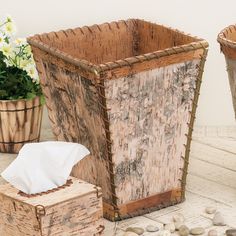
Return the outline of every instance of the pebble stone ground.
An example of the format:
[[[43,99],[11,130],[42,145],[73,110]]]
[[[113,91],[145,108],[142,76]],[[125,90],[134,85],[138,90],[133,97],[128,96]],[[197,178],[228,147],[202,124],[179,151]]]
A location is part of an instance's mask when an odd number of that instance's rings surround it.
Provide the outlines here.
[[[179,213],[183,214],[185,218],[185,225],[191,228],[199,226],[205,228],[205,236],[212,229],[216,229],[219,235],[224,235],[225,230],[231,228],[236,228],[236,133],[232,133],[227,136],[219,136],[211,137],[198,135],[194,137],[192,145],[188,178],[187,183],[186,202],[173,206],[141,216],[115,223],[104,220],[106,228],[105,231],[105,236],[123,236],[127,227],[141,227],[145,229],[147,225],[157,226],[161,230],[165,224],[172,222],[173,216]],[[213,226],[212,221],[213,215],[205,212],[206,206],[212,206],[217,208],[217,211],[221,212],[226,222],[226,226]],[[8,166],[14,159],[17,156],[13,154],[4,154],[0,153],[0,172]],[[43,129],[42,136],[42,140],[52,140],[52,135],[49,129]],[[157,236],[159,232],[145,232],[141,235],[148,236]],[[0,184],[4,184],[4,181],[0,176]],[[178,235],[175,231],[172,235]]]

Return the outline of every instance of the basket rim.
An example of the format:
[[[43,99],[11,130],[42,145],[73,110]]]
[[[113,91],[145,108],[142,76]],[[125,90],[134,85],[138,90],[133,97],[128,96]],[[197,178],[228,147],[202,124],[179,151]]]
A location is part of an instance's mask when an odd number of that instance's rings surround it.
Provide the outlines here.
[[[222,45],[228,46],[231,47],[236,48],[236,41],[233,41],[227,38],[228,34],[233,32],[234,30],[236,33],[236,24],[231,24],[233,25],[230,25],[226,27],[222,30],[220,32],[217,37],[217,41]]]
[[[160,24],[155,23],[141,19],[136,19],[132,18],[132,19],[113,21],[109,23],[105,23],[97,25],[94,25],[79,27],[72,29],[60,30],[56,32],[52,31],[47,33],[36,34],[27,38],[28,43],[33,46],[42,50],[50,54],[60,58],[70,63],[83,69],[93,73],[97,76],[101,73],[107,71],[119,68],[125,66],[132,66],[133,64],[151,60],[153,59],[157,59],[161,58],[165,56],[170,56],[175,54],[187,52],[192,51],[199,49],[205,49],[209,47],[209,45],[207,41],[203,39],[196,36],[193,36],[177,29]],[[114,61],[103,63],[98,64],[92,63],[87,60],[74,57],[67,53],[55,47],[51,47],[39,40],[41,36],[46,36],[53,33],[57,35],[60,31],[66,35],[71,31],[81,29],[81,30],[85,29],[89,29],[95,26],[99,28],[99,26],[107,24],[119,24],[123,23],[127,26],[127,21],[131,21],[135,22],[139,21],[154,24],[162,27],[179,33],[185,36],[190,36],[194,41],[190,43],[172,47],[147,53],[141,54],[123,59],[119,59]]]
[[[13,99],[0,99],[0,103],[16,102],[22,101],[26,102],[35,100],[40,99],[40,95],[35,96],[34,98],[26,99],[28,98]]]

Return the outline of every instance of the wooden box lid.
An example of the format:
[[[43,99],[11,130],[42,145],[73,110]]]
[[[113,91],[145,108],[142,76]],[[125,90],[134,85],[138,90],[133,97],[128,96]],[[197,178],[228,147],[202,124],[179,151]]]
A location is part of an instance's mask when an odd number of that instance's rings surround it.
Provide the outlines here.
[[[72,183],[64,188],[56,190],[56,191],[48,193],[43,193],[40,197],[40,195],[33,196],[31,197],[19,195],[19,190],[15,188],[11,185],[10,184],[6,184],[0,185],[0,195],[3,195],[13,199],[16,201],[25,202],[23,203],[28,204],[34,206],[41,205],[45,207],[51,206],[57,204],[61,202],[67,201],[71,199],[80,197],[94,193],[98,192],[100,196],[101,194],[101,188],[78,179],[70,176],[69,180],[72,180]]]

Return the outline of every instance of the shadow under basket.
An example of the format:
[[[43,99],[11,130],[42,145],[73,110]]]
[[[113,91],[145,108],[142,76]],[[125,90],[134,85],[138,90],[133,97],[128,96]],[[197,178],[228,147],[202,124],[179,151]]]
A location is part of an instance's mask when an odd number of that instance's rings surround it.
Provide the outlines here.
[[[206,41],[185,34],[174,29],[137,19],[108,23],[38,35],[28,38],[37,65],[53,131],[57,139],[81,143],[91,151],[91,155],[82,160],[72,171],[72,175],[102,187],[103,195],[104,216],[113,221],[142,214],[178,203],[185,199],[185,187],[191,140],[201,81],[208,45]]]
[[[233,104],[235,115],[235,120],[236,118],[236,25],[230,25],[221,31],[218,36],[218,42],[220,43],[221,49],[225,56],[226,64],[228,75],[230,86]]]

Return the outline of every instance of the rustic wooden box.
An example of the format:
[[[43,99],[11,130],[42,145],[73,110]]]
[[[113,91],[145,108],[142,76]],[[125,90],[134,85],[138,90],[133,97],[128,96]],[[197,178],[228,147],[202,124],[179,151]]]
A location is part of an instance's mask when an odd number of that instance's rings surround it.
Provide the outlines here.
[[[33,36],[27,40],[31,45],[40,76],[53,131],[57,139],[81,143],[89,148],[92,154],[73,169],[72,175],[102,187],[104,199],[104,214],[108,219],[115,220],[137,215],[174,204],[184,200],[184,196],[190,145],[202,74],[208,46],[206,41],[185,34],[173,29],[141,20],[131,19],[131,20],[108,23]]]
[[[235,115],[235,120],[236,118],[236,25],[230,25],[221,31],[218,36],[218,43],[219,41],[221,47],[221,51],[224,53],[225,57],[229,80],[232,97],[233,104]]]
[[[57,236],[84,236],[101,235],[104,228],[102,220],[102,204],[101,189],[98,187],[72,177],[70,181],[64,186],[49,193],[44,193],[40,195],[36,195],[24,196],[16,189],[9,184],[0,185],[0,236]]]

